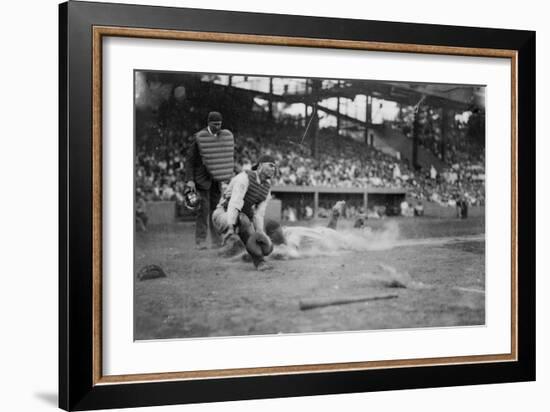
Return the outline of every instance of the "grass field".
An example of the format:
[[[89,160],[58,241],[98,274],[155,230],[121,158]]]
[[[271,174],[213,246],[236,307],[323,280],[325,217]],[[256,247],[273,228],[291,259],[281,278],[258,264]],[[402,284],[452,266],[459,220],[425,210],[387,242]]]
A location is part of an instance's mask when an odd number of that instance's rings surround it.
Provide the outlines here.
[[[174,225],[154,227],[136,234],[135,253],[135,272],[147,264],[159,264],[168,277],[141,281],[135,279],[135,340],[218,336],[230,336],[405,328],[481,325],[485,324],[485,264],[484,219],[478,218],[465,220],[416,218],[396,218],[367,222],[372,229],[367,246],[362,251],[343,251],[291,260],[272,260],[273,271],[257,272],[252,264],[237,258],[221,258],[216,250],[194,250],[194,227],[192,223],[179,223]],[[334,305],[307,310],[300,309],[300,303],[309,299],[369,297],[393,295],[390,299]],[[338,229],[350,230],[351,222],[341,221]],[[392,239],[386,238],[388,227],[392,227]],[[321,221],[307,224],[326,224]]]

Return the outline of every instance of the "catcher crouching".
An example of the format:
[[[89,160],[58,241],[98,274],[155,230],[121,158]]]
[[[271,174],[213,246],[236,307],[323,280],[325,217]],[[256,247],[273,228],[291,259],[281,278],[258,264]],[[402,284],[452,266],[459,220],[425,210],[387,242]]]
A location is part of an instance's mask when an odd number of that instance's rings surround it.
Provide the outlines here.
[[[222,237],[224,246],[223,252],[227,257],[238,253],[242,247],[241,242],[245,245],[255,267],[259,270],[272,269],[265,261],[265,257],[273,251],[273,243],[264,231],[264,218],[268,200],[270,196],[271,180],[275,173],[276,169],[275,159],[269,155],[262,155],[251,170],[241,172],[231,180],[212,216],[213,226]]]

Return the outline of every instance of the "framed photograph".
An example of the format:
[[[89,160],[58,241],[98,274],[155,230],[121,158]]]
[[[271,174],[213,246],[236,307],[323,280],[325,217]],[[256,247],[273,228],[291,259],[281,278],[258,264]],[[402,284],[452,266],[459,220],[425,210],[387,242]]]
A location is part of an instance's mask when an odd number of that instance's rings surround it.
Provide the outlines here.
[[[81,2],[60,4],[60,149],[59,404],[67,411],[524,381],[535,380],[535,32],[525,31]]]

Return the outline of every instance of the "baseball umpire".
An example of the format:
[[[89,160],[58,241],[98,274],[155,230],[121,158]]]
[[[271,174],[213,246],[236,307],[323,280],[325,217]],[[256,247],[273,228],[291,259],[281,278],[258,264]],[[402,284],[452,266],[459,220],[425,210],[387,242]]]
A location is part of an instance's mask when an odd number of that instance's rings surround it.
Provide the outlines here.
[[[198,249],[206,249],[207,228],[209,227],[212,246],[217,247],[221,246],[221,238],[213,228],[211,211],[219,201],[221,196],[221,183],[229,181],[233,175],[234,167],[234,136],[228,129],[222,129],[222,115],[215,111],[208,114],[207,127],[196,133],[192,144],[188,152],[185,165],[186,181],[187,190],[196,190],[200,200],[200,205],[196,218],[195,241]]]
[[[212,219],[215,227],[223,238],[225,247],[228,254],[239,251],[240,240],[245,245],[248,252],[252,256],[252,261],[258,270],[264,270],[272,268],[265,262],[264,257],[270,254],[273,249],[273,244],[264,231],[264,218],[268,200],[270,196],[271,181],[276,171],[276,161],[271,155],[261,155],[251,170],[243,171],[234,177],[230,182],[213,214]]]

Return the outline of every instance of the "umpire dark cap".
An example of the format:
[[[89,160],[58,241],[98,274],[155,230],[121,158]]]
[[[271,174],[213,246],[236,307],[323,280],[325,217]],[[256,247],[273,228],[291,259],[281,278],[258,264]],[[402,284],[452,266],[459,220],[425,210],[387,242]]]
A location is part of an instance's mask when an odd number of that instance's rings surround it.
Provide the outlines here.
[[[215,122],[222,121],[222,117],[221,113],[214,111],[208,113],[208,122]]]
[[[276,161],[274,157],[270,155],[265,154],[260,156],[256,163],[252,168],[252,170],[256,170],[262,162],[263,163],[275,163]]]

